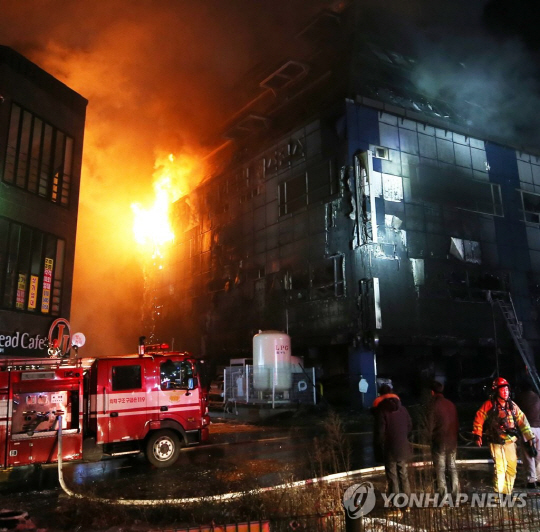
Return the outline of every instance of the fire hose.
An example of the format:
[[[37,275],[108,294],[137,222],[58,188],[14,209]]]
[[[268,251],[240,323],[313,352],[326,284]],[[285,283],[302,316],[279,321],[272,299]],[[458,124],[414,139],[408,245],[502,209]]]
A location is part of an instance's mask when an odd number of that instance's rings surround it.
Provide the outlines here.
[[[94,498],[92,497],[86,497],[82,495],[77,494],[71,491],[66,485],[64,481],[63,474],[62,465],[63,467],[62,456],[63,452],[62,445],[62,415],[57,415],[58,425],[58,455],[57,459],[58,469],[58,476],[60,485],[66,494],[71,497],[80,498]]]
[[[247,492],[232,492],[210,496],[175,499],[146,499],[142,500],[132,499],[108,499],[75,493],[66,486],[63,476],[62,445],[62,416],[58,415],[58,475],[60,486],[67,495],[74,498],[91,500],[105,503],[132,506],[179,505],[213,501],[221,502],[236,499],[250,495],[254,495],[274,491],[302,487],[318,483],[331,483],[349,478],[352,480],[360,476],[384,472],[384,466],[378,466],[360,469],[355,471],[348,471],[310,479],[272,486],[253,489]],[[456,464],[485,464],[494,462],[489,459],[477,459],[473,460],[456,460]],[[420,467],[432,465],[432,461],[421,461],[408,464],[412,467]]]

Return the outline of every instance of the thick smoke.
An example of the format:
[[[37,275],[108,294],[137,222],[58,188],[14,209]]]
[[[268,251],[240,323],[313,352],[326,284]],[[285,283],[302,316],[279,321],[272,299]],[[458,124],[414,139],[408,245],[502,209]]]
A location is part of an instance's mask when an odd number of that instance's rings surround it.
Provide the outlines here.
[[[71,323],[74,330],[86,333],[87,344],[81,353],[86,356],[135,351],[141,328],[143,289],[141,258],[134,241],[132,203],[150,204],[154,196],[152,180],[156,158],[164,153],[184,154],[202,157],[216,147],[209,138],[242,103],[234,89],[238,78],[268,54],[278,54],[282,36],[296,32],[299,22],[309,19],[318,8],[318,2],[311,0],[291,0],[276,2],[272,0],[212,0],[201,2],[178,0],[143,1],[111,0],[104,2],[74,2],[59,0],[3,0],[0,21],[1,42],[26,56],[89,100],[85,138]]]
[[[391,50],[407,54],[416,59],[416,65],[410,74],[410,83],[431,100],[446,102],[453,112],[474,129],[490,133],[502,141],[539,152],[540,146],[540,128],[534,118],[540,111],[540,91],[538,57],[540,38],[532,39],[530,30],[533,18],[539,23],[539,8],[526,0],[520,0],[521,10],[510,4],[496,0],[473,2],[462,0],[447,2],[443,0],[432,2],[421,0],[402,2],[398,0],[382,0],[376,4],[359,2],[361,25],[371,28],[370,32],[377,40],[385,42]]]
[[[246,103],[236,83],[251,67],[264,60],[295,55],[283,44],[324,5],[337,3],[323,0],[172,0],[146,1],[110,0],[98,2],[55,0],[3,0],[0,21],[1,42],[16,49],[89,100],[81,190],[72,318],[73,329],[86,333],[88,341],[83,353],[88,356],[134,350],[139,335],[143,287],[140,259],[132,234],[132,202],[146,204],[153,197],[152,178],[156,156],[167,153],[203,156],[217,146],[209,140],[233,112]],[[487,2],[435,0],[370,0],[357,2],[358,31],[371,31],[386,39],[394,49],[413,52],[420,60],[413,79],[428,96],[444,99],[457,106],[465,99],[480,110],[471,120],[492,121],[517,133],[530,129],[531,110],[538,109],[537,80],[531,56],[514,30],[504,43],[486,31],[484,12]]]

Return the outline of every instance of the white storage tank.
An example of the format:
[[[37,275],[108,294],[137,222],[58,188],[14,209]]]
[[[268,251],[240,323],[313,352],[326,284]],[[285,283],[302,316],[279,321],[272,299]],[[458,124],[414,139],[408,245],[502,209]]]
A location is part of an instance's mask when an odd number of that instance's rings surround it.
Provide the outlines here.
[[[283,391],[289,391],[292,385],[290,336],[285,333],[277,331],[261,331],[253,337],[253,385],[255,390],[260,391],[268,390]]]

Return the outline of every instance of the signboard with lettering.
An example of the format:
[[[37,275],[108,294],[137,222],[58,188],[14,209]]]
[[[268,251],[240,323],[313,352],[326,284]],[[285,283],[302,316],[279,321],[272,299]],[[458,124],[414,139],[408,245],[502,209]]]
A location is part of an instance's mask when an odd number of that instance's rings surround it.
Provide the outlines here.
[[[27,275],[19,273],[18,277],[18,281],[16,297],[16,308],[19,309],[24,310],[25,303],[26,285]]]
[[[56,318],[49,326],[48,331],[44,334],[35,331],[17,331],[7,332],[0,329],[0,359],[13,356],[36,357],[49,357],[53,356],[51,349],[52,346],[57,352],[57,356],[63,357],[68,356],[73,346],[82,347],[85,343],[85,337],[83,333],[75,333],[72,338],[69,321],[64,318]]]
[[[50,310],[50,301],[52,282],[52,277],[54,260],[51,258],[45,258],[45,264],[43,278],[43,287],[42,296],[41,313],[48,313]]]
[[[29,295],[28,306],[28,310],[36,310],[39,277],[31,274],[30,279]]]

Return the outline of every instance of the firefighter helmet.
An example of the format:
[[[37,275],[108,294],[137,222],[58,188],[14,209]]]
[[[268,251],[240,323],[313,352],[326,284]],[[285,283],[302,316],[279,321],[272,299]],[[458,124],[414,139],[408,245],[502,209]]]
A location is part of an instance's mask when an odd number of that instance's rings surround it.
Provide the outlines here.
[[[508,387],[510,386],[507,380],[503,378],[499,377],[493,381],[492,388],[495,390],[504,387]]]

